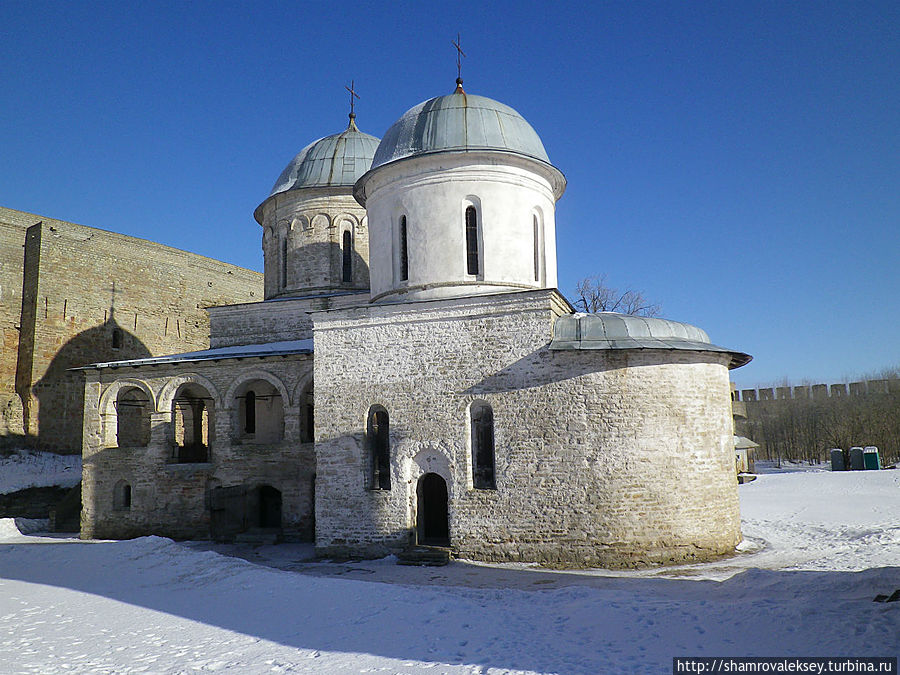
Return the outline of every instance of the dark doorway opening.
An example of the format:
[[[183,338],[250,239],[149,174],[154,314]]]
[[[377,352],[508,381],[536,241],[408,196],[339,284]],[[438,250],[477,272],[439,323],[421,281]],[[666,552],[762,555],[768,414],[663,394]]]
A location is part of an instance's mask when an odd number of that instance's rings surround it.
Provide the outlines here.
[[[419,479],[417,487],[417,535],[419,544],[435,546],[449,546],[448,490],[445,480],[436,473],[427,473]]]
[[[280,491],[268,485],[263,485],[258,488],[259,500],[259,514],[258,527],[263,528],[281,528],[282,501],[282,496]]]

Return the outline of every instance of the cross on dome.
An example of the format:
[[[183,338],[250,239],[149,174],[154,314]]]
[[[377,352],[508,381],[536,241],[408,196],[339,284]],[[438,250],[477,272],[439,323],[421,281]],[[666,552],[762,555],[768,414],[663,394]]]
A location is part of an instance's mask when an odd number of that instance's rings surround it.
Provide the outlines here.
[[[464,93],[462,87],[463,81],[461,77],[461,58],[466,56],[460,45],[460,34],[458,33],[456,41],[451,43],[457,49],[457,62],[458,76],[456,80],[457,87],[455,93]]]
[[[345,86],[345,88],[350,94],[350,111],[349,115],[350,121],[350,126],[352,127],[356,126],[354,121],[356,116],[355,114],[354,107],[355,103],[354,98],[359,99],[360,97],[356,92],[354,88],[354,80],[351,80],[351,84],[349,87]]]

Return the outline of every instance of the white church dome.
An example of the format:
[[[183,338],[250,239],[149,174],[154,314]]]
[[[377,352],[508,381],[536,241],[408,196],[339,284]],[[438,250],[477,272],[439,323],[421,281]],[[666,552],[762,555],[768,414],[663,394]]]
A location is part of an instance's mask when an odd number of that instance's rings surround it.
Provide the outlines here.
[[[378,138],[360,131],[356,125],[355,120],[352,116],[350,122],[346,130],[317,140],[304,147],[288,164],[277,179],[267,199],[277,194],[301,188],[320,187],[352,187],[358,178],[369,169],[379,143]],[[261,204],[255,215],[259,218]]]
[[[372,168],[403,158],[445,151],[496,150],[524,155],[548,163],[549,159],[541,139],[529,123],[513,108],[487,97],[467,94],[460,88],[452,94],[433,98],[414,106],[395,122],[385,134],[373,160]]]
[[[370,233],[370,286],[372,302],[395,299],[418,300],[550,287],[556,286],[555,204],[566,188],[565,176],[551,164],[538,134],[515,109],[486,97],[465,94],[458,79],[455,93],[432,98],[410,109],[390,127],[376,150],[371,168],[356,181],[352,192],[358,203],[367,209]]]

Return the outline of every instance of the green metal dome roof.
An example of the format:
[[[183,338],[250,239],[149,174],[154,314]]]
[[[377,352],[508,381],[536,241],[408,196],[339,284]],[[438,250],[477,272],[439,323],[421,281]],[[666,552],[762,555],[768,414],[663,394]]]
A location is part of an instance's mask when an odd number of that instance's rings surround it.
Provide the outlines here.
[[[352,116],[346,131],[314,141],[301,150],[291,161],[278,178],[269,196],[295,189],[308,187],[353,186],[356,180],[370,168],[379,141],[376,137],[359,131]]]
[[[490,98],[466,94],[460,87],[452,94],[429,99],[408,110],[385,134],[375,154],[372,168],[400,159],[441,151],[497,150],[519,154],[550,164],[550,160],[538,135],[528,122],[514,109]]]
[[[615,350],[650,349],[700,351],[727,353],[731,358],[730,369],[745,365],[753,358],[749,355],[712,344],[706,332],[696,326],[660,318],[645,317],[609,312],[600,312],[591,314],[572,314],[559,317],[554,324],[553,337],[549,347],[553,350]]]

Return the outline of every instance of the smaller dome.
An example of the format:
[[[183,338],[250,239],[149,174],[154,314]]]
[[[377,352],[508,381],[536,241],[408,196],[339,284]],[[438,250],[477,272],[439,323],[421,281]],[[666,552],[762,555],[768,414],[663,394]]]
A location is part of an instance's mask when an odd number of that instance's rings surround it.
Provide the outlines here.
[[[696,326],[666,319],[628,315],[612,312],[601,312],[590,314],[578,313],[559,317],[555,322],[550,350],[616,350],[649,349],[700,351],[728,353],[731,358],[730,369],[741,367],[751,360],[751,356],[712,344],[706,332]]]
[[[403,158],[444,151],[495,150],[521,154],[549,164],[550,160],[538,135],[528,122],[514,109],[490,98],[466,94],[460,89],[453,94],[432,98],[410,109],[389,128],[379,146],[372,164],[372,168]]]
[[[343,132],[322,138],[308,145],[300,151],[286,167],[277,180],[269,196],[295,189],[311,187],[352,186],[370,167],[380,139],[359,131],[352,117],[348,128]]]

